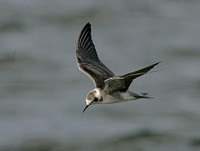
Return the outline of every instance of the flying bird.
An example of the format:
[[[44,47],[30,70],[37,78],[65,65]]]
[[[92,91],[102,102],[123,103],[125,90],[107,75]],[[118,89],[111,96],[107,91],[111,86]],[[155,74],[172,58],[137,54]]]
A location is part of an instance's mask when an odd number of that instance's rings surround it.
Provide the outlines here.
[[[152,98],[146,93],[137,94],[137,93],[129,91],[129,87],[134,79],[145,74],[149,71],[155,66],[159,64],[160,62],[151,65],[136,71],[125,74],[126,75],[117,76],[101,62],[98,56],[94,45],[91,36],[91,24],[87,23],[83,28],[78,39],[77,47],[76,52],[77,65],[80,70],[91,78],[95,86],[95,88],[88,93],[86,99],[86,106],[83,111],[84,112],[88,107],[89,106],[93,104],[109,104],[114,103],[125,102],[130,100],[134,100],[142,98],[147,99]]]

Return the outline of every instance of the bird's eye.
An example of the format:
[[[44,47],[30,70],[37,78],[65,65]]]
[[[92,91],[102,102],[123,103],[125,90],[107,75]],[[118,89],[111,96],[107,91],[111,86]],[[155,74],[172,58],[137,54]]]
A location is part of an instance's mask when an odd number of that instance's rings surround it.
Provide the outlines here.
[[[99,99],[95,97],[94,102],[97,102],[98,100]]]

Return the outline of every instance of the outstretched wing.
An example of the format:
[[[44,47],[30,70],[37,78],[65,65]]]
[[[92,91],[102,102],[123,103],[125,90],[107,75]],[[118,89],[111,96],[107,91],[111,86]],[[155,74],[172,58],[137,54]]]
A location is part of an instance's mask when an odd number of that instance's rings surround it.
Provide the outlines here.
[[[155,66],[161,62],[157,62],[159,63],[156,63],[147,67],[141,69],[124,75],[120,76],[115,76],[110,78],[106,80],[105,81],[105,86],[104,91],[108,92],[109,93],[113,92],[114,91],[127,91],[129,87],[133,80],[134,79],[140,76],[141,76],[146,73],[150,70]]]
[[[90,23],[87,23],[82,30],[79,37],[77,45],[76,56],[78,64],[79,69],[87,75],[92,79],[96,87],[103,89],[105,85],[104,81],[109,78],[114,76],[114,75],[99,59],[94,45],[91,36],[91,27]]]

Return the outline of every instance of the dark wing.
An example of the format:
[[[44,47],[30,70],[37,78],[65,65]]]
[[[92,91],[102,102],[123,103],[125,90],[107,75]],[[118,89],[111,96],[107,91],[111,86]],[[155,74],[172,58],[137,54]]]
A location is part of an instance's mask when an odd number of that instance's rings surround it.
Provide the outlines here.
[[[146,73],[150,70],[155,66],[161,62],[157,62],[159,63],[156,63],[147,67],[141,69],[127,74],[121,76],[117,76],[113,77],[110,78],[105,81],[105,86],[104,91],[108,92],[109,93],[113,92],[114,91],[127,91],[129,87],[133,80],[134,79],[140,76],[141,76]]]
[[[90,23],[87,23],[82,30],[79,37],[77,45],[76,55],[79,69],[90,77],[93,81],[96,87],[100,88],[104,88],[105,83],[103,82],[107,79],[114,76],[114,74],[99,60],[95,47],[91,38],[91,27]]]

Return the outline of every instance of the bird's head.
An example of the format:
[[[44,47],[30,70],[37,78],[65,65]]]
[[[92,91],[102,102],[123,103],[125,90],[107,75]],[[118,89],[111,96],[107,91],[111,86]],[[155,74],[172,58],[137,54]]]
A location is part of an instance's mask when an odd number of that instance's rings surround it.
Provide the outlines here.
[[[83,111],[83,112],[92,104],[96,104],[100,103],[101,99],[101,95],[100,94],[99,89],[96,88],[94,89],[88,93],[88,94],[86,98],[86,106]]]

